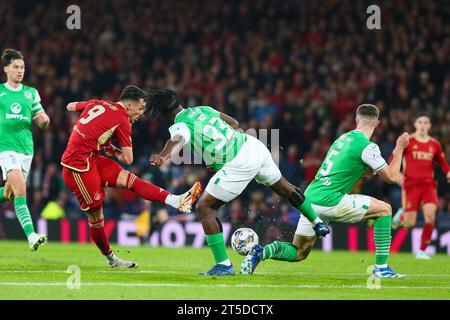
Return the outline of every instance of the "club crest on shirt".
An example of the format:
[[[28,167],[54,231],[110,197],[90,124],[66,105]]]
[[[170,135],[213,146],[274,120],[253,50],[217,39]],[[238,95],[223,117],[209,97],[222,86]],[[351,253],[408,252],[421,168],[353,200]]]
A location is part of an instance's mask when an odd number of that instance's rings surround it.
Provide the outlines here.
[[[25,98],[30,100],[31,98],[32,100],[32,96],[31,92],[27,91],[24,93]]]

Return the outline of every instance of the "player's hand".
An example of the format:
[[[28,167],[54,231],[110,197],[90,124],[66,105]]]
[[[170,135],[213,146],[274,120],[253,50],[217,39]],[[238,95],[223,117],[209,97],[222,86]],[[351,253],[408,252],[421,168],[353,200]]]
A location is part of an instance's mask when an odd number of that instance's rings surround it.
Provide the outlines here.
[[[113,157],[118,157],[120,155],[121,151],[121,150],[110,143],[108,146],[104,147],[105,154],[108,156]]]
[[[50,123],[50,119],[48,115],[44,112],[41,112],[32,119],[35,120],[37,125],[40,127],[38,128],[44,129],[48,128],[48,127]]]
[[[396,179],[394,179],[397,184],[401,187],[403,186],[404,180],[404,175],[400,173],[394,178]]]
[[[397,147],[401,149],[403,149],[407,147],[409,143],[409,134],[406,132],[403,133],[403,134],[399,136],[396,142]]]
[[[158,154],[152,154],[149,161],[151,165],[158,166],[162,166],[164,163],[164,159]]]
[[[76,103],[78,102],[72,102],[70,103],[66,106],[66,108],[67,110],[72,112],[75,111],[76,111]]]

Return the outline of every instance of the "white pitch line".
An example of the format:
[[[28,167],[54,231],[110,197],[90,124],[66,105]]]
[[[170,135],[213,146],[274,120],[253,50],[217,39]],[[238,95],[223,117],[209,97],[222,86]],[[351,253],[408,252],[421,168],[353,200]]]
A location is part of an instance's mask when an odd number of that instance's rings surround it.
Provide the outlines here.
[[[367,276],[370,274],[364,273],[348,273],[326,272],[288,272],[284,273],[276,272],[258,272],[254,275],[262,275],[285,276],[318,275],[341,276],[352,276],[356,277]],[[90,274],[94,273],[95,274],[114,274],[118,273],[133,274],[153,274],[157,273],[164,274],[189,274],[186,272],[169,271],[147,270],[99,270],[95,271],[91,270],[87,271],[81,269],[81,272]],[[0,270],[0,274],[9,274],[34,273],[67,273],[66,270]],[[450,277],[450,274],[407,274],[408,277]]]
[[[283,285],[269,285],[247,284],[216,284],[212,285],[208,284],[189,284],[167,283],[93,283],[80,283],[81,287],[94,287],[98,286],[117,287],[196,287],[209,288],[213,287],[228,288],[299,288],[322,289],[368,289],[367,286],[361,285]],[[68,286],[65,282],[40,282],[35,283],[31,282],[0,282],[0,286]],[[445,287],[441,286],[437,287],[431,286],[383,286],[380,288],[393,289],[412,289],[416,290],[418,289],[449,290],[450,286]]]

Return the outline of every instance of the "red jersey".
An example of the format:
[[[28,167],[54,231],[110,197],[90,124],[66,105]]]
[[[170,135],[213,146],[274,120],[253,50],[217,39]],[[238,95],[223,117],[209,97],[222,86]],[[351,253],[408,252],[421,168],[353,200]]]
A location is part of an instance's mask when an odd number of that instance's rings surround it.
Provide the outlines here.
[[[90,171],[90,159],[99,155],[99,151],[105,146],[109,145],[112,139],[117,139],[120,147],[132,147],[131,136],[131,123],[125,109],[121,104],[103,100],[91,100],[83,102],[78,102],[75,109],[81,113],[74,127],[67,146],[64,152],[61,160],[61,164],[70,169],[80,172]]]
[[[441,146],[439,142],[435,139],[431,138],[426,142],[420,142],[413,136],[411,136],[408,146],[404,149],[403,158],[403,173],[405,177],[404,185],[406,188],[412,185],[419,184],[434,183],[434,161],[437,161],[444,174],[448,173],[450,169]]]

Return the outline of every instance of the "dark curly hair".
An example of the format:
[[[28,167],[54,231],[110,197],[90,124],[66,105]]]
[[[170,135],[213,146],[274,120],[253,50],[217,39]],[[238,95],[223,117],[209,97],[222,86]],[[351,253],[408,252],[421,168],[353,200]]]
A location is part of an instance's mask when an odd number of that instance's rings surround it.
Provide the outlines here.
[[[185,107],[183,100],[177,95],[175,91],[168,89],[164,90],[152,90],[149,94],[146,99],[146,105],[150,110],[152,115],[156,115],[160,114],[164,116],[168,114],[179,106]]]

